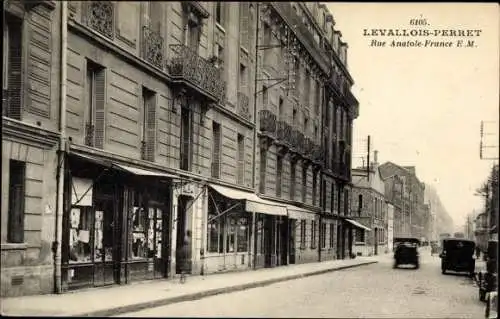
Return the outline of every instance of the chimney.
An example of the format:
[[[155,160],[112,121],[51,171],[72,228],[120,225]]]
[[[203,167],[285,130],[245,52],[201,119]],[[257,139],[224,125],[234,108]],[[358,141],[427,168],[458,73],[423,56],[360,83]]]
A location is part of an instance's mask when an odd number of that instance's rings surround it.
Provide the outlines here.
[[[374,153],[373,160],[370,164],[370,170],[371,170],[375,171],[378,167],[378,152],[379,151],[375,150],[372,152]]]

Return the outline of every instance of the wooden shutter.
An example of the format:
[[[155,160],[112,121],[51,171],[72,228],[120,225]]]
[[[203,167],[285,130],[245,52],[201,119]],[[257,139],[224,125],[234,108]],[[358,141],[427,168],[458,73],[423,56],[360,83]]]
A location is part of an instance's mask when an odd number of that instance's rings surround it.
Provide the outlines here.
[[[97,148],[103,149],[105,133],[105,105],[106,101],[105,92],[106,87],[105,76],[105,72],[104,68],[100,68],[95,70],[94,76],[95,86],[95,117],[94,146]]]
[[[7,110],[4,111],[8,117],[20,120],[22,111],[22,35],[22,22],[14,18],[9,18],[8,21],[8,96],[8,105]]]
[[[221,141],[220,126],[217,122],[213,122],[213,137],[212,170],[212,177],[219,178],[220,176],[220,163]]]
[[[249,36],[249,21],[249,3],[244,2],[240,2],[239,4],[240,22],[240,45],[245,48],[245,49],[250,50]]]
[[[156,136],[156,95],[152,91],[147,98],[146,103],[146,119],[145,123],[146,127],[146,134],[145,139],[146,145],[145,154],[146,160],[150,161],[154,161],[155,156]]]
[[[238,177],[238,183],[243,184],[244,182],[244,136],[240,134],[238,134],[238,173],[237,171]]]

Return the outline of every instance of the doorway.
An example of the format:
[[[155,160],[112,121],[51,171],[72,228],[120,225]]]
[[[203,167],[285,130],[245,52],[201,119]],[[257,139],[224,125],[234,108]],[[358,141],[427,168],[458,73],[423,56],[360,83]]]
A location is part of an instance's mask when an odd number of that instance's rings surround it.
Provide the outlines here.
[[[342,235],[343,235],[342,228],[341,224],[339,223],[337,226],[337,259],[342,259],[343,254]]]
[[[288,243],[289,249],[288,247],[289,257],[289,264],[295,264],[295,245],[296,225],[296,220],[294,219],[289,219],[288,222]]]
[[[148,258],[153,261],[153,276],[155,279],[168,277],[169,267],[170,265],[169,260],[170,242],[168,234],[169,226],[169,219],[165,209],[161,206],[152,204],[149,208],[148,212],[149,228],[149,233],[153,235],[151,246],[152,244],[152,249],[150,249]]]
[[[184,242],[187,231],[191,231],[191,219],[187,211],[192,207],[192,198],[189,196],[182,195],[178,197],[177,213],[176,226],[176,274],[181,274],[181,267],[182,263],[186,263],[188,265],[192,264],[191,258],[192,240],[187,243],[188,247],[186,248],[188,253],[187,256],[183,256],[182,252],[183,250]],[[191,274],[191,267],[188,266],[187,273]]]
[[[374,255],[378,255],[378,228],[375,228],[374,231]]]
[[[288,233],[288,217],[278,217],[277,230],[277,240],[278,258],[277,262],[278,266],[287,265],[288,263],[287,258],[288,260],[288,241],[287,237]]]
[[[275,255],[275,232],[273,231],[274,227],[274,218],[268,215],[264,215],[264,234],[263,232],[264,238],[264,267],[268,268],[273,266],[273,255]]]

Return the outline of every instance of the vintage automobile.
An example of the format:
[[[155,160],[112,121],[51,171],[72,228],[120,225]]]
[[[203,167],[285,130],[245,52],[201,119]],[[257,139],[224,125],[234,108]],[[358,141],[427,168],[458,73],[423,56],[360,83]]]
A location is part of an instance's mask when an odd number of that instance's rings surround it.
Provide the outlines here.
[[[457,272],[467,272],[472,278],[475,273],[475,258],[474,260],[475,245],[475,241],[459,238],[448,238],[442,240],[442,251],[439,256],[441,259],[441,270],[444,275],[449,270]]]
[[[487,250],[485,254],[486,258],[486,270],[478,272],[477,277],[477,284],[479,288],[479,299],[482,301],[486,301],[486,294],[497,289],[497,282],[498,278],[497,273],[497,260],[498,240],[488,240]]]
[[[419,255],[418,248],[420,244],[420,240],[416,238],[412,238],[410,237],[406,238],[402,237],[394,238],[394,246],[396,247],[394,253],[394,261],[393,268],[397,268],[401,265],[413,265],[417,270],[419,267]]]

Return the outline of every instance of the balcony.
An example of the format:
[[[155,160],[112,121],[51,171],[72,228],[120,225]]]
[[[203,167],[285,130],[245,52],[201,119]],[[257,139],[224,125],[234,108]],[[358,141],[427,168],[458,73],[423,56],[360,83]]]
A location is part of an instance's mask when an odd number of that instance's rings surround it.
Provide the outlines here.
[[[196,91],[202,94],[207,98],[215,102],[221,103],[225,103],[225,83],[221,78],[220,70],[212,63],[200,56],[185,45],[178,44],[176,45],[171,45],[173,56],[168,63],[167,69],[174,81],[180,81],[196,89]]]
[[[113,40],[114,36],[114,6],[112,2],[108,1],[92,1],[87,4],[88,9],[86,18],[88,26],[94,30],[107,37]]]
[[[241,92],[238,92],[237,98],[238,96],[237,114],[249,121],[250,121],[252,117],[250,112],[249,105],[249,97],[245,94]]]
[[[155,31],[146,26],[143,27],[142,51],[143,57],[146,61],[160,69],[163,69],[164,53],[164,40],[159,31]]]
[[[307,29],[302,20],[294,10],[289,2],[271,2],[271,6],[279,16],[283,19],[290,29],[292,29],[299,41],[303,44],[306,49],[316,61],[321,68],[326,72],[328,72],[330,59],[324,50],[319,44],[315,42],[313,34]]]
[[[296,129],[292,129],[290,137],[290,144],[292,148],[296,150],[296,152],[303,154],[304,146],[304,135],[300,130]]]
[[[285,121],[278,121],[277,124],[277,129],[276,131],[277,135],[277,139],[283,143],[286,144],[290,145],[290,137],[292,130],[291,126]]]
[[[266,133],[270,135],[274,135],[276,132],[276,115],[274,115],[271,111],[267,110],[262,110],[259,112],[260,124],[260,130],[264,133]]]
[[[318,162],[322,162],[324,158],[324,151],[322,146],[320,145],[314,145],[314,143],[311,152],[313,161]]]
[[[315,145],[312,139],[308,137],[305,137],[304,139],[303,148],[304,156],[308,157],[312,159],[313,157],[313,153]]]

